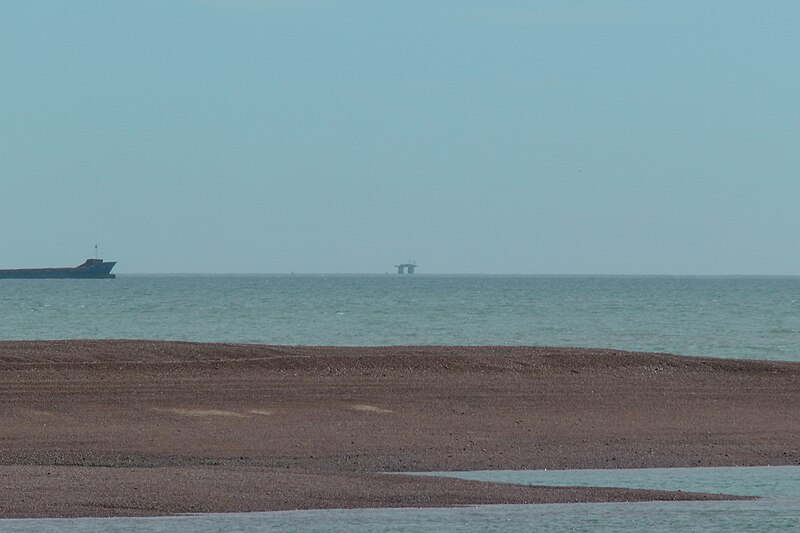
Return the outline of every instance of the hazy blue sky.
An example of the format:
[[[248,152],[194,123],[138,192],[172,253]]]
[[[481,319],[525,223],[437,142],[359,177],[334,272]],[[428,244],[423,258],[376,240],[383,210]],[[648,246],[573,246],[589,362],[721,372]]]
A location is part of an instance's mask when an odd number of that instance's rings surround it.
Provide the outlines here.
[[[0,267],[75,265],[92,254],[95,241],[121,272],[386,272],[397,262],[416,258],[422,273],[449,273],[800,274],[800,1],[588,1],[584,2],[136,0],[4,1],[0,26]]]

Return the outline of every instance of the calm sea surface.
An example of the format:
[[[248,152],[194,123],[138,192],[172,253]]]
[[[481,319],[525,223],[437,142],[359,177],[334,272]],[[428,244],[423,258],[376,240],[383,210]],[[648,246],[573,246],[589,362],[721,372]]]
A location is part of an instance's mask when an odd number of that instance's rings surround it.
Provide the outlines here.
[[[418,276],[378,275],[301,275],[195,276],[120,275],[116,280],[0,280],[0,339],[135,338],[306,345],[493,344],[605,347],[696,355],[800,361],[800,277]],[[0,520],[0,532],[59,531],[293,531],[663,531],[800,530],[800,467],[767,468],[675,469],[551,472],[477,472],[447,475],[536,484],[576,484],[643,487],[762,495],[765,499],[753,502],[707,502],[485,506],[456,509],[410,509],[282,512],[139,519],[85,520]]]
[[[0,339],[135,338],[282,344],[345,345],[452,344],[487,345],[491,344],[602,347],[730,357],[800,360],[800,277],[675,277],[443,276],[396,275],[310,275],[196,276],[120,275],[116,280],[0,280]]]

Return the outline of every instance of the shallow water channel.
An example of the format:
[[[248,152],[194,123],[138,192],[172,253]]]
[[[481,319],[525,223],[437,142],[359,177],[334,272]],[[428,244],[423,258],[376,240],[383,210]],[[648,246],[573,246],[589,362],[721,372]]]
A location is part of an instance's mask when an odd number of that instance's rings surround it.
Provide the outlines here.
[[[800,529],[800,466],[773,467],[642,469],[548,471],[504,471],[448,472],[441,475],[480,480],[545,485],[609,486],[726,493],[762,497],[757,501],[616,503],[525,505],[494,505],[440,509],[377,509],[296,511],[261,513],[240,513],[146,518],[0,520],[0,532],[68,532],[75,533],[153,531],[240,532],[304,530],[342,532],[457,531],[684,531],[790,531]]]

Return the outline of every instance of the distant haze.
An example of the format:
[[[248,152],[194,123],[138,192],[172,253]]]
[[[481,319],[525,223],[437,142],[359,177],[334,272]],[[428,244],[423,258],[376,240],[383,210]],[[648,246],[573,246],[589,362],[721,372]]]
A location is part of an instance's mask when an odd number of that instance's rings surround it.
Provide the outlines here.
[[[119,261],[117,273],[392,272],[395,264],[416,259],[420,273],[792,274],[800,274],[800,72],[799,1],[660,2],[288,1],[141,0],[134,2],[32,0],[4,3],[0,27],[0,226],[0,268],[78,265],[99,245],[103,258]]]

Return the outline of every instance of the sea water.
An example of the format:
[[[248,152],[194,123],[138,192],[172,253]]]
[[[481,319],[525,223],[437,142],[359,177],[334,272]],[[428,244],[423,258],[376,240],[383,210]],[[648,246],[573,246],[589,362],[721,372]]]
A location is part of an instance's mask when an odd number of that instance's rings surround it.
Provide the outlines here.
[[[372,275],[122,275],[112,280],[0,280],[0,339],[124,338],[302,345],[529,345],[597,347],[725,357],[800,360],[800,277],[518,276]]]
[[[210,276],[121,275],[115,280],[0,280],[0,339],[136,338],[220,342],[316,345],[537,345],[599,347],[710,356],[800,361],[800,277],[453,276],[415,275],[294,275]],[[800,530],[799,467],[767,468],[544,472],[490,472],[447,474],[480,479],[538,484],[579,484],[691,490],[765,496],[762,500],[739,502],[663,502],[612,504],[502,505],[444,509],[397,509],[305,511],[108,520],[0,520],[0,532],[59,531],[313,531],[664,531]]]

